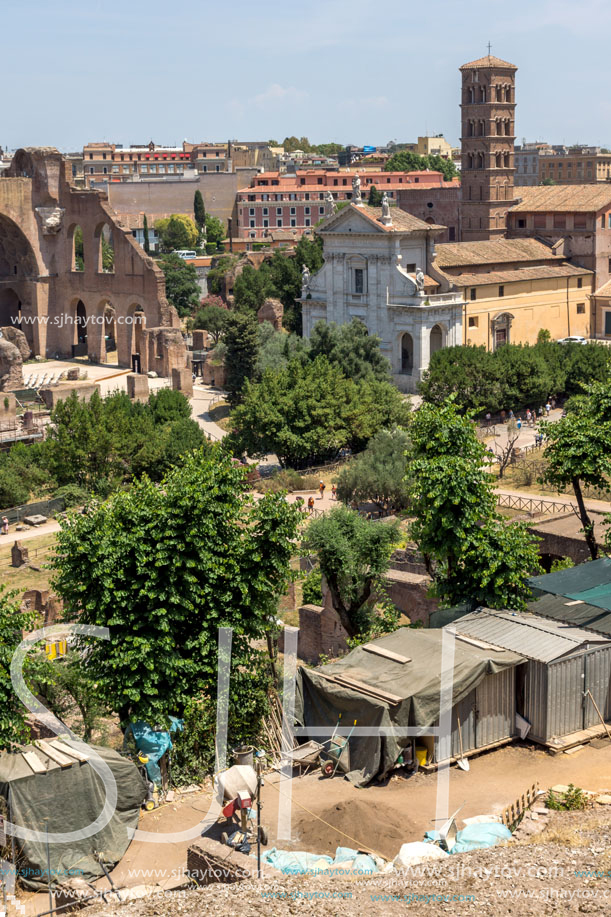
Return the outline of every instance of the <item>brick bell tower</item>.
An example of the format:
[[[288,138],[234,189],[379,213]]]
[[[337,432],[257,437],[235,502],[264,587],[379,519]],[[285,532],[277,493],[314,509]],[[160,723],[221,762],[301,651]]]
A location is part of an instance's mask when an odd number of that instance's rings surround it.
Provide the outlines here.
[[[461,217],[463,241],[487,240],[502,237],[506,231],[506,215],[514,200],[515,80],[516,66],[488,54],[487,56],[461,66],[462,84],[461,119],[462,123],[461,142]]]

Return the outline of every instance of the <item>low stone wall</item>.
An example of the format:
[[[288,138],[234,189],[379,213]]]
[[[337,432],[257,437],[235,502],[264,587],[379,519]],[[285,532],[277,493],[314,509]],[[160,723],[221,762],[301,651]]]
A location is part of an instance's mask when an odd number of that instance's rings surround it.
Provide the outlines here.
[[[388,589],[388,596],[393,603],[412,623],[421,622],[428,627],[430,614],[438,608],[440,600],[427,596],[431,585],[431,580],[429,576],[395,569],[390,569],[386,575],[385,579]]]
[[[226,884],[257,877],[257,859],[241,853],[228,846],[209,838],[203,837],[197,844],[190,847],[187,852],[187,870],[190,876],[200,885],[219,883]],[[269,875],[272,871],[268,866],[264,872]],[[262,875],[264,870],[262,866]]]
[[[75,392],[80,400],[89,401],[94,393],[98,390],[98,386],[94,383],[77,383],[73,385],[67,384],[41,389],[40,394],[43,399],[48,410],[53,410],[59,402],[68,398]]]

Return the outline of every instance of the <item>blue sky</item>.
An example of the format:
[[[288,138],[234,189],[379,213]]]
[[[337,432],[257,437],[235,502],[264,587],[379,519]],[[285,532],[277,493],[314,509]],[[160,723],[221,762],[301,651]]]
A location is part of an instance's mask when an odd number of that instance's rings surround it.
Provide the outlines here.
[[[11,148],[28,145],[54,145],[65,151],[80,149],[86,141],[179,143],[183,140],[268,139],[294,134],[319,142],[383,144],[390,140],[411,140],[424,133],[442,133],[454,143],[459,136],[459,65],[484,55],[490,39],[493,53],[518,65],[516,137],[560,143],[581,142],[611,146],[611,56],[608,51],[611,16],[610,0],[438,0],[307,0],[235,0],[170,4],[167,0],[52,0],[2,0],[2,102],[0,108],[0,146]]]

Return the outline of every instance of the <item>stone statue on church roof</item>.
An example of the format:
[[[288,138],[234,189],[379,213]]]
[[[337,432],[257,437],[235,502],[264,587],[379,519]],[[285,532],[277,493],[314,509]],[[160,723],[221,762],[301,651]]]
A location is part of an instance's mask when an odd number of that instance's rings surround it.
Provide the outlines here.
[[[352,203],[358,206],[362,206],[361,189],[361,183],[359,175],[355,174],[352,181]]]

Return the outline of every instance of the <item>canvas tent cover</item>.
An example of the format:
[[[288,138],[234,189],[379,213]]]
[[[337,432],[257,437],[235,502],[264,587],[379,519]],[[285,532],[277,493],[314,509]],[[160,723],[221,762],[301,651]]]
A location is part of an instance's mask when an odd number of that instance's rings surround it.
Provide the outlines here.
[[[47,766],[46,773],[34,774],[20,753],[0,755],[0,795],[9,802],[12,821],[17,825],[45,833],[47,823],[49,833],[75,831],[93,822],[103,810],[106,793],[101,778],[88,762],[76,763],[63,769],[32,744],[22,750],[34,752]],[[104,874],[94,855],[98,851],[109,868],[120,861],[129,845],[132,831],[137,828],[141,804],[146,792],[143,780],[134,764],[111,749],[63,740],[65,744],[79,749],[94,748],[110,769],[117,784],[117,803],[115,812],[106,826],[91,837],[62,844],[50,843],[49,848],[51,878],[57,885],[75,876],[90,881]],[[29,840],[17,838],[19,874],[24,885],[32,889],[46,888],[48,872],[45,840]]]
[[[367,650],[362,645],[336,662],[315,669],[299,668],[296,692],[296,719],[297,725],[328,728],[328,735],[311,737],[320,742],[331,736],[341,711],[343,727],[350,727],[356,719],[360,727],[427,727],[435,725],[439,715],[443,632],[438,630],[402,628],[369,644],[405,658],[408,662],[397,661]],[[523,657],[507,650],[477,647],[458,639],[454,646],[453,687],[452,706],[461,701],[488,675],[498,673],[523,661]],[[376,777],[382,777],[394,766],[403,749],[411,742],[411,738],[377,735],[370,736],[353,736],[350,740],[350,761],[348,779],[357,786],[364,786]],[[331,680],[338,677],[353,680],[395,696],[398,702],[389,702],[371,697],[350,686]]]

